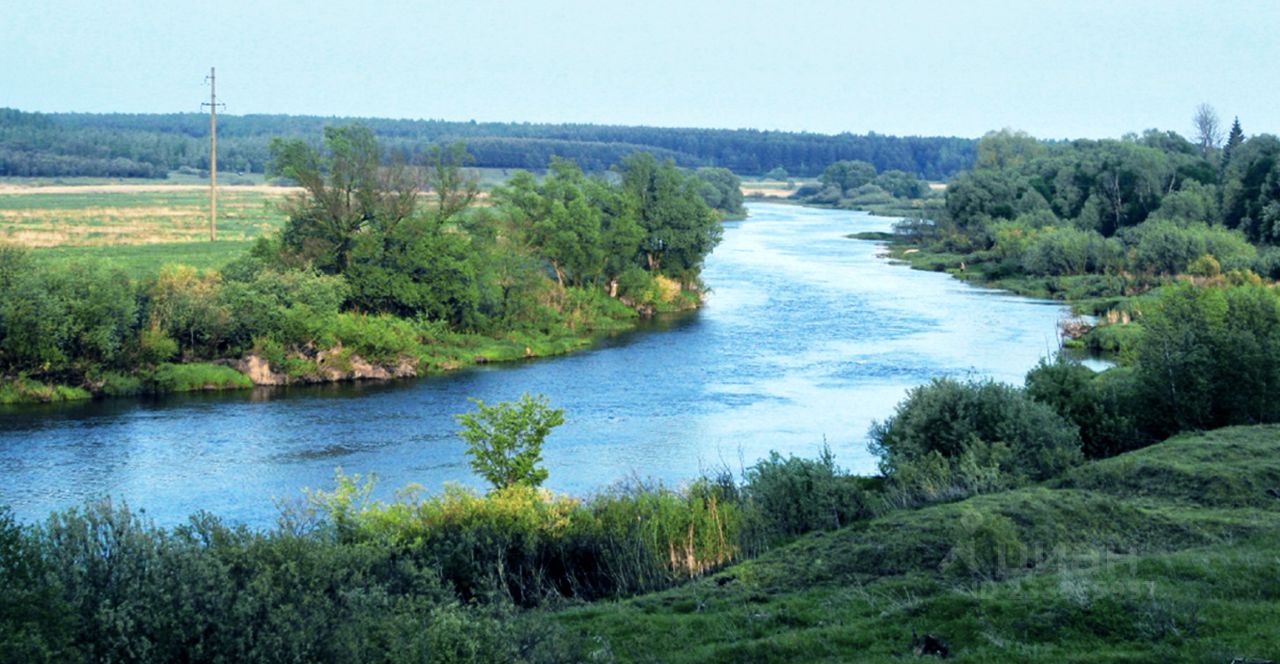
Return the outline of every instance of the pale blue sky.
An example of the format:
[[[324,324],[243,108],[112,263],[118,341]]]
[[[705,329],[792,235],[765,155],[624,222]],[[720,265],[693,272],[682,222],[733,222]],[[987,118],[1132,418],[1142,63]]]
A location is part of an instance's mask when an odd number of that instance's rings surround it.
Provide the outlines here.
[[[1238,114],[1248,134],[1280,131],[1280,2],[1091,1],[1047,2],[818,2],[605,1],[507,2],[352,1],[6,0],[0,15],[0,105],[39,111],[148,112],[195,111],[207,92],[201,83],[210,65],[216,65],[227,112],[657,125],[975,136],[1006,125],[1046,138],[1116,136],[1154,126],[1190,134],[1190,115],[1200,101],[1214,104],[1225,123]]]

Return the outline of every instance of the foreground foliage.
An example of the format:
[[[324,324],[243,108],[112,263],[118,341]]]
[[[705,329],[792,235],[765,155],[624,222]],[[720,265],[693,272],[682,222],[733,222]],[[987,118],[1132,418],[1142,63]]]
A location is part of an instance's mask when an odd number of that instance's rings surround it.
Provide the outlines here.
[[[772,458],[752,469],[745,484],[703,479],[680,491],[632,485],[580,501],[517,485],[481,496],[456,487],[426,499],[407,495],[388,505],[369,502],[369,482],[341,476],[337,489],[284,512],[279,527],[260,534],[224,525],[206,513],[173,530],[155,528],[133,511],[104,502],[55,515],[42,525],[22,526],[0,513],[0,578],[8,590],[0,608],[0,654],[8,661],[371,661],[375,662],[514,661],[893,661],[912,652],[913,634],[932,634],[960,661],[1229,661],[1236,656],[1266,658],[1280,649],[1274,550],[1280,545],[1280,429],[1248,427],[1188,435],[1110,459],[1082,464],[1045,483],[908,509],[885,503],[876,484],[847,478],[824,456],[814,461]]]

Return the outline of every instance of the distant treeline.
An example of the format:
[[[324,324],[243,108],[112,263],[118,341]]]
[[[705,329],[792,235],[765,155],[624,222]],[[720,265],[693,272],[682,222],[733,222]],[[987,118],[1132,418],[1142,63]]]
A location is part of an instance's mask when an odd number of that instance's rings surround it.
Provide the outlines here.
[[[588,172],[606,170],[632,152],[645,151],[683,167],[721,166],[740,174],[784,173],[792,177],[815,177],[834,161],[857,160],[873,164],[878,171],[898,170],[940,181],[974,164],[976,139],[948,137],[905,137],[844,134],[834,135],[772,131],[559,124],[453,122],[438,120],[360,119],[389,151],[413,158],[428,154],[434,146],[463,142],[479,168],[545,169],[552,156],[573,160]],[[30,176],[165,177],[170,171],[208,168],[208,116],[200,113],[170,114],[134,114],[32,113],[0,108],[0,176]],[[219,171],[264,173],[272,138],[316,140],[325,125],[347,124],[350,120],[331,117],[275,115],[224,115],[219,118]]]

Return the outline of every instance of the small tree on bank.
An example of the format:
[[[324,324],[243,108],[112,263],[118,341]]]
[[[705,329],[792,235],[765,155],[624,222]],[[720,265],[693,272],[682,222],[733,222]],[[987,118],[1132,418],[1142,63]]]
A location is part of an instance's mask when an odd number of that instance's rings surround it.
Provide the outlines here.
[[[537,487],[548,477],[548,471],[540,466],[542,443],[553,428],[563,423],[563,410],[550,408],[545,397],[523,394],[516,402],[500,402],[491,406],[473,398],[477,410],[473,413],[459,414],[454,417],[463,427],[459,434],[466,442],[471,468],[498,489],[520,485]]]

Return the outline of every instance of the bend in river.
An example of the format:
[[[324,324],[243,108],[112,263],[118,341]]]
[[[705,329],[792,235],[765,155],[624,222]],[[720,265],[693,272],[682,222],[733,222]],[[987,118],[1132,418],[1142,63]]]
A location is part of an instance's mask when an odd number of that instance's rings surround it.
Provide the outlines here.
[[[944,274],[915,271],[886,262],[877,243],[845,239],[850,232],[888,230],[893,220],[855,212],[756,203],[747,221],[727,223],[723,242],[708,259],[702,278],[713,290],[703,310],[656,323],[570,356],[488,367],[404,382],[336,385],[0,409],[0,468],[6,477],[0,497],[22,521],[33,521],[100,495],[123,499],[163,524],[176,524],[199,509],[255,526],[271,524],[277,513],[272,498],[298,498],[305,487],[330,489],[335,468],[379,475],[379,497],[414,482],[433,490],[448,482],[481,486],[469,469],[452,415],[471,409],[468,396],[491,402],[516,398],[523,392],[542,393],[566,412],[566,423],[551,434],[544,451],[550,489],[583,495],[632,476],[675,484],[724,465],[736,473],[772,451],[812,457],[826,440],[842,467],[869,473],[876,467],[865,447],[868,426],[890,414],[907,389],[936,376],[987,377],[1020,385],[1025,371],[1058,346],[1057,326],[1065,307],[966,285]]]

